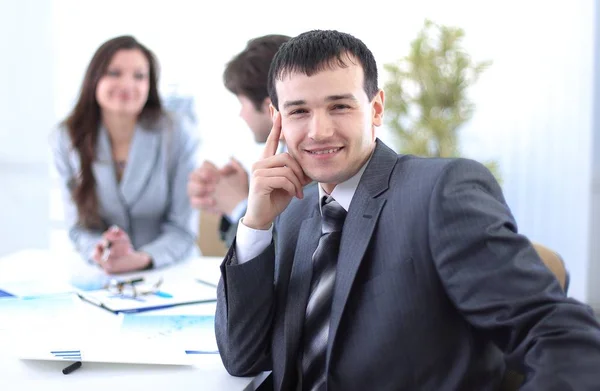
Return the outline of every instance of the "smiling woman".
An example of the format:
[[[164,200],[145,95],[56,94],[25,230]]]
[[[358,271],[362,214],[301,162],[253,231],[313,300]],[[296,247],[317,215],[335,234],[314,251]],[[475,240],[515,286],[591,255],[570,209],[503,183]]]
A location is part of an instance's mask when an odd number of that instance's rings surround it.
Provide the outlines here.
[[[73,110],[56,133],[53,146],[54,162],[60,177],[70,238],[84,259],[97,264],[110,274],[164,266],[196,253],[197,219],[189,204],[185,188],[187,178],[195,165],[196,148],[198,144],[196,132],[179,119],[167,114],[163,108],[157,89],[158,65],[153,53],[131,36],[120,36],[105,42],[95,53],[86,72],[78,101]],[[110,246],[110,254],[104,259],[102,255]]]
[[[130,36],[122,36],[107,41],[96,51],[88,67],[77,104],[64,123],[74,148],[79,152],[81,179],[73,189],[73,196],[78,212],[80,223],[89,228],[97,228],[102,224],[97,206],[98,201],[95,192],[96,182],[92,170],[101,123],[109,133],[114,160],[120,161],[127,160],[128,147],[133,135],[135,123],[139,120],[151,123],[157,121],[163,113],[161,102],[157,89],[157,61],[152,53]]]

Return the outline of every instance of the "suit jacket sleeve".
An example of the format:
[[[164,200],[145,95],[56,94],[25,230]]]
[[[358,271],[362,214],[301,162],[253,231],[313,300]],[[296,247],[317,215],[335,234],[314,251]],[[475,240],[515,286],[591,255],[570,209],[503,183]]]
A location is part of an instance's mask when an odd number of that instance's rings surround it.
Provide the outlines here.
[[[437,181],[430,202],[429,227],[431,251],[442,282],[450,298],[457,308],[474,327],[484,333],[507,354],[520,359],[520,368],[526,378],[521,390],[585,390],[600,389],[600,328],[589,307],[566,297],[554,275],[547,269],[527,239],[518,233],[516,224],[504,200],[499,186],[489,171],[479,164],[465,159],[460,159],[448,165]]]
[[[175,128],[166,132],[173,131],[172,138],[170,148],[168,148],[167,159],[170,195],[169,208],[161,227],[161,235],[151,242],[137,249],[147,253],[152,257],[154,267],[163,267],[185,258],[196,244],[199,227],[198,212],[192,208],[186,191],[188,177],[196,165],[196,154],[199,141],[195,133],[195,128],[183,122],[179,122]]]
[[[77,252],[88,262],[93,263],[92,257],[95,246],[102,238],[102,232],[93,230],[86,229],[78,223],[78,215],[77,208],[72,198],[72,190],[76,184],[76,179],[79,174],[79,165],[74,164],[72,158],[78,158],[77,154],[73,152],[71,141],[66,128],[61,127],[54,131],[51,138],[51,149],[54,168],[58,178],[60,190],[64,211],[64,217],[68,232],[69,237]]]
[[[217,306],[215,324],[216,336],[220,354],[225,367],[230,374],[236,376],[251,376],[267,370],[272,370],[271,349],[273,316],[274,316],[274,265],[275,256],[273,243],[259,256],[242,264],[237,264],[235,252],[235,239],[221,266],[222,276],[217,289]]]
[[[238,227],[239,221],[232,222],[224,216],[222,216],[220,223],[219,229],[219,233],[221,238],[224,242],[227,247],[231,247],[236,236]]]

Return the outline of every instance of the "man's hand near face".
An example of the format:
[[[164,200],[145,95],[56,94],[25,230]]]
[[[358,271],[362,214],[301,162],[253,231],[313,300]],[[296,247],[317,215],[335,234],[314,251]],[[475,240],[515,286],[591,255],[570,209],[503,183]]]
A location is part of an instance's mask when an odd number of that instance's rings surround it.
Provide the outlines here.
[[[303,187],[312,181],[306,176],[297,161],[288,153],[276,154],[282,129],[280,113],[275,113],[272,129],[266,143],[262,158],[253,165],[253,169],[248,200],[248,206],[243,222],[247,227],[258,230],[265,230],[269,228],[277,216],[282,213],[289,204],[294,196],[298,198],[303,198]]]

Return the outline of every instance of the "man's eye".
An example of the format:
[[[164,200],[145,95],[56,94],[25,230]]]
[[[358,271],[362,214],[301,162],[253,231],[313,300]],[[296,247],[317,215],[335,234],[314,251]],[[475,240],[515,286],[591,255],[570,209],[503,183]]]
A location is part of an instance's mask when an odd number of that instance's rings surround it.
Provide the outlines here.
[[[351,107],[350,106],[343,104],[337,104],[332,107],[337,110],[343,109],[347,109]]]

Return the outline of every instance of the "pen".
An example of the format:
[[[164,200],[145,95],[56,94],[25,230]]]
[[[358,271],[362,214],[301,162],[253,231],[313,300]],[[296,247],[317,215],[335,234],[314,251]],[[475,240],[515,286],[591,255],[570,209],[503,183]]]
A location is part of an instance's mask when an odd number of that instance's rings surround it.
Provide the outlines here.
[[[110,249],[112,245],[112,242],[108,241],[107,240],[107,244],[104,247],[103,253],[102,256],[102,260],[104,263],[107,262],[110,255]]]
[[[65,375],[69,374],[82,366],[82,365],[81,361],[77,361],[66,367],[62,370],[62,373]]]

